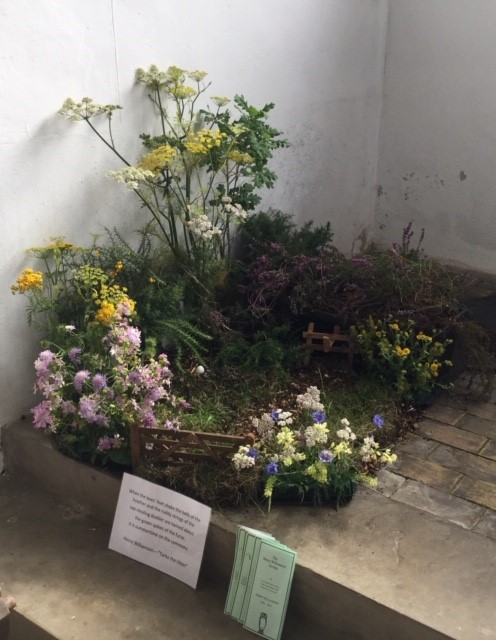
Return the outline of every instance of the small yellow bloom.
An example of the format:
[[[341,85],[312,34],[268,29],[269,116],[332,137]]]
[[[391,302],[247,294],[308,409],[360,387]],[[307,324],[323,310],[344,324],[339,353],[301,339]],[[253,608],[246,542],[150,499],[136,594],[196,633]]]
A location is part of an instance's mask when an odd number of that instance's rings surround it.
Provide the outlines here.
[[[169,166],[176,156],[176,149],[169,145],[162,145],[153,150],[141,158],[140,162],[137,165],[139,169],[150,171],[155,175],[168,166]]]
[[[42,290],[43,286],[43,274],[30,268],[26,268],[16,280],[16,284],[11,286],[12,293],[24,293],[31,290]]]
[[[432,341],[432,337],[425,334],[422,331],[417,334],[416,339],[420,341],[430,342]]]
[[[154,284],[156,281],[157,280],[153,277],[150,277],[149,279],[149,283]]]
[[[101,324],[105,325],[109,325],[112,321],[116,313],[115,305],[106,301],[102,301],[99,311],[95,314],[95,321]]]
[[[392,330],[397,331],[400,329],[399,325],[396,323],[393,323],[389,324],[389,326]]]

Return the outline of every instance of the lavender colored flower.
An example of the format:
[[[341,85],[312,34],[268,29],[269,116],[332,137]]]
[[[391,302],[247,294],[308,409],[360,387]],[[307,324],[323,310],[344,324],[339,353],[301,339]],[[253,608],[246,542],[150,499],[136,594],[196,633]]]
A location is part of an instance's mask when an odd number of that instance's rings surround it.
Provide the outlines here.
[[[375,414],[373,418],[373,422],[376,427],[381,428],[384,426],[385,422],[384,418],[379,414]]]
[[[82,418],[89,423],[97,423],[98,419],[97,410],[97,404],[95,400],[89,397],[81,397],[79,404],[79,413]]]
[[[275,421],[277,422],[280,418],[280,413],[281,413],[279,409],[275,409],[271,411],[271,418]]]
[[[111,438],[107,435],[106,435],[99,439],[98,446],[98,450],[102,452],[107,451],[113,448],[113,439]]]
[[[82,370],[80,371],[79,371],[75,374],[73,383],[76,390],[80,393],[82,392],[83,386],[90,376],[90,372],[86,370]]]
[[[334,456],[332,452],[328,450],[323,450],[318,454],[318,458],[321,462],[328,463],[332,463],[334,460]]]
[[[107,385],[107,379],[105,375],[100,373],[98,373],[93,376],[92,383],[93,389],[97,392],[103,390]]]
[[[318,423],[320,424],[326,422],[326,415],[324,411],[314,411],[312,414],[312,418],[314,422],[314,423]]]
[[[273,461],[269,463],[266,468],[266,473],[269,475],[276,475],[278,472],[279,471],[278,466],[276,462]]]
[[[81,355],[82,349],[78,347],[73,347],[68,351],[68,355],[69,359],[72,363],[72,364],[77,365],[81,364]]]
[[[42,429],[51,428],[54,423],[54,417],[51,412],[52,407],[51,402],[47,400],[43,400],[43,401],[34,407],[31,411],[33,415],[33,424],[36,429]]]

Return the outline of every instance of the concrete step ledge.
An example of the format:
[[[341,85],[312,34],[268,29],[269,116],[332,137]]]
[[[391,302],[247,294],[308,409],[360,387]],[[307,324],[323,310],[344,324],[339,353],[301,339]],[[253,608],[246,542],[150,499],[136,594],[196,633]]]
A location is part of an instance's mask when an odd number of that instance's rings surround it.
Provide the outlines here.
[[[212,514],[201,574],[215,575],[226,591],[232,566],[237,524],[243,524],[268,531],[298,552],[298,564],[294,580],[290,604],[291,613],[308,623],[309,637],[334,637],[346,640],[474,640],[478,638],[496,640],[496,616],[494,604],[496,589],[496,542],[473,532],[467,531],[407,505],[395,502],[374,491],[361,489],[350,505],[339,511],[301,507],[273,508],[269,515],[257,507]],[[1,438],[7,473],[20,477],[57,496],[75,510],[96,518],[109,526],[112,522],[120,486],[120,480],[107,473],[81,464],[59,453],[47,434],[35,431],[26,421],[2,427]]]

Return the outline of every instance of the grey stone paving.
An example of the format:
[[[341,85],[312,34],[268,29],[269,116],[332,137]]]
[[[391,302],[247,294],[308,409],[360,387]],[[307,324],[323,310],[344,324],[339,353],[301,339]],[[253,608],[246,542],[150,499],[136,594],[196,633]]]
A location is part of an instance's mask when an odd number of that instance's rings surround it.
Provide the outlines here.
[[[398,461],[379,473],[377,491],[392,499],[412,506],[482,535],[496,540],[496,388],[489,391],[483,401],[468,399],[473,381],[469,376],[462,377],[457,382],[454,393],[446,394],[425,410],[418,424],[417,432],[408,436],[397,448]]]

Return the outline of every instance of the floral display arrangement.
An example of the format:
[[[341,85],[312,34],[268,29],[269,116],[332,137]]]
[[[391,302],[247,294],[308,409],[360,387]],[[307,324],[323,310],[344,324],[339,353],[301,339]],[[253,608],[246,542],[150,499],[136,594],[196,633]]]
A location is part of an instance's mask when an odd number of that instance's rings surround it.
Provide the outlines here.
[[[381,448],[374,438],[373,433],[360,439],[356,436],[346,418],[341,419],[338,429],[329,426],[323,405],[320,401],[320,391],[312,385],[302,394],[297,395],[293,412],[276,409],[253,420],[253,427],[257,440],[252,446],[242,445],[233,458],[233,464],[238,471],[258,469],[264,485],[263,496],[269,500],[269,510],[273,498],[298,502],[310,501],[316,504],[332,502],[337,506],[351,499],[357,482],[373,484],[375,471],[382,465],[396,461],[396,457],[389,448]],[[384,428],[384,418],[377,413],[372,419],[373,429]]]
[[[351,498],[358,482],[371,483],[378,468],[396,459],[388,445],[409,426],[410,415],[446,383],[443,375],[451,364],[451,337],[460,335],[459,306],[465,279],[425,256],[421,247],[424,229],[415,247],[411,223],[403,230],[402,242],[384,250],[372,245],[347,258],[333,245],[331,223],[297,225],[290,215],[277,211],[256,211],[262,200],[258,190],[273,187],[277,175],[268,166],[274,152],[289,144],[268,121],[274,104],[254,108],[242,95],[208,97],[207,73],[171,66],[164,71],[153,65],[135,72],[136,85],[156,119],[150,131],[139,134],[143,152],[128,160],[116,143],[118,132],[113,117],[121,106],[68,98],[58,113],[72,121],[84,122],[118,161],[107,175],[130,190],[130,201],[136,198],[139,233],[131,238],[118,229],[106,230],[107,239],[85,248],[55,237],[50,244],[27,251],[39,264],[24,269],[11,290],[28,298],[28,321],[43,333],[42,349],[35,363],[35,391],[43,397],[33,409],[34,427],[53,434],[64,453],[98,465],[130,465],[130,427],[137,423],[146,427],[255,436],[253,446],[241,446],[228,465],[200,469],[200,465],[158,471],[154,479],[211,504],[238,504],[261,485],[259,496],[269,500],[342,504]],[[328,327],[337,324],[354,335],[356,347],[353,370],[336,370],[327,353],[320,361],[303,368],[302,328],[314,321]],[[295,390],[294,406],[286,405],[287,389]],[[471,346],[483,344],[476,333]]]

